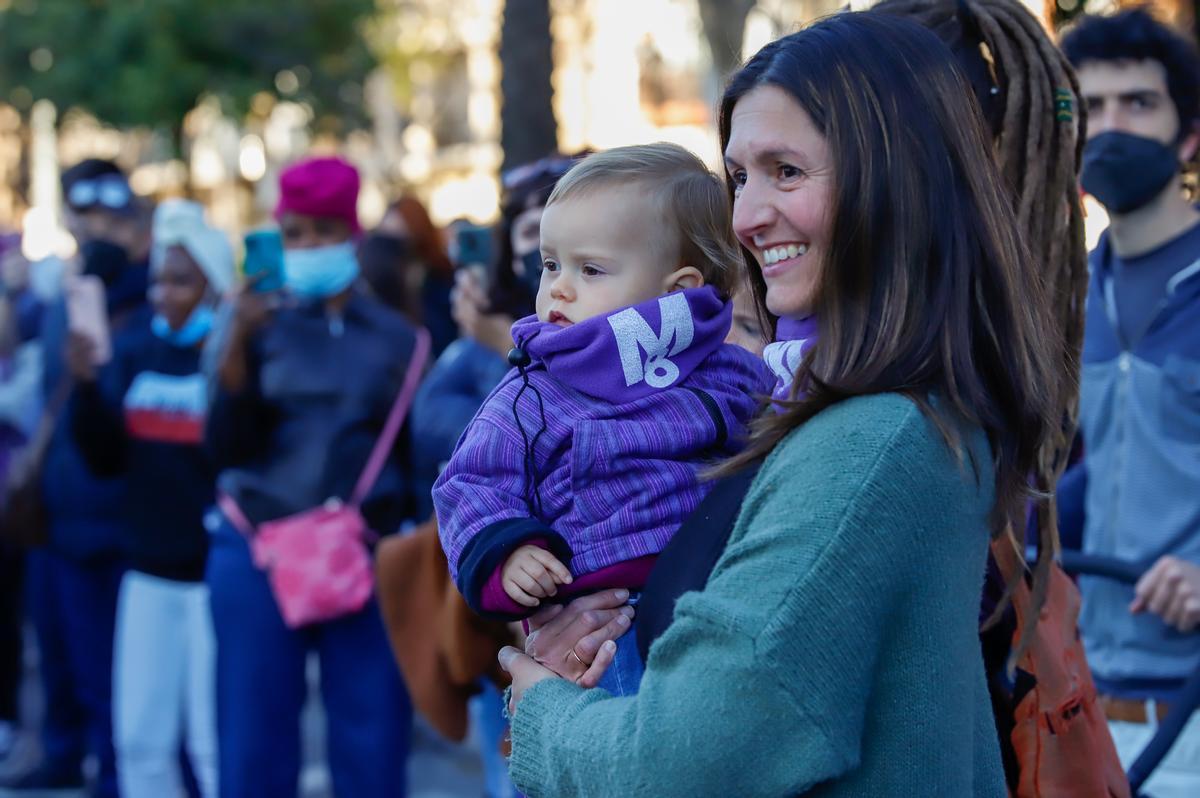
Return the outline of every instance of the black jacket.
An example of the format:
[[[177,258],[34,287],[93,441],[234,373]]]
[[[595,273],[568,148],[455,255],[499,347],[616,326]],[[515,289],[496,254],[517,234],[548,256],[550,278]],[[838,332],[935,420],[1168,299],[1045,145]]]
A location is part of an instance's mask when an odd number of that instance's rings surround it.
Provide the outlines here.
[[[400,315],[364,294],[354,293],[340,320],[328,318],[321,303],[309,303],[278,310],[270,323],[249,343],[247,389],[235,395],[216,387],[205,438],[219,468],[218,489],[235,500],[252,523],[257,524],[299,513],[320,505],[331,498],[349,499],[400,389],[415,343],[415,331]],[[408,465],[408,429],[401,432],[390,459],[362,508],[370,527],[380,534],[395,531],[411,514],[411,483]]]

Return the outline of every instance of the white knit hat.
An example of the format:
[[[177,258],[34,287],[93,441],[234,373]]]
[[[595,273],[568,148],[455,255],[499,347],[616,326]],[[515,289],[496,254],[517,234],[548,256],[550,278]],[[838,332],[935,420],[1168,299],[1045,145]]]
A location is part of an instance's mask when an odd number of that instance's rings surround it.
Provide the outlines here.
[[[167,248],[174,245],[183,246],[205,275],[210,287],[215,293],[223,295],[232,288],[235,273],[233,251],[225,235],[206,223],[202,206],[195,202],[179,199],[168,199],[160,203],[155,210],[152,229],[153,247],[151,258],[152,270],[160,269]]]

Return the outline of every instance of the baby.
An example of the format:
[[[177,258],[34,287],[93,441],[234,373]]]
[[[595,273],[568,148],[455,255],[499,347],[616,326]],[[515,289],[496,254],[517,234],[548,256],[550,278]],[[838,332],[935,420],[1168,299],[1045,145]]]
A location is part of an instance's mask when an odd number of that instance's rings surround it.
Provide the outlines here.
[[[698,475],[705,465],[735,452],[744,428],[773,382],[770,373],[754,354],[724,342],[732,320],[731,295],[743,267],[724,186],[694,155],[677,146],[663,143],[615,149],[587,157],[562,178],[547,203],[541,223],[542,273],[534,315],[514,324],[513,370],[498,386],[469,425],[433,491],[441,537],[457,585],[472,607],[489,616],[515,619],[530,615],[542,602],[611,587],[642,588],[657,555],[708,490]],[[602,685],[618,693],[635,692],[640,671],[633,634],[625,634]]]

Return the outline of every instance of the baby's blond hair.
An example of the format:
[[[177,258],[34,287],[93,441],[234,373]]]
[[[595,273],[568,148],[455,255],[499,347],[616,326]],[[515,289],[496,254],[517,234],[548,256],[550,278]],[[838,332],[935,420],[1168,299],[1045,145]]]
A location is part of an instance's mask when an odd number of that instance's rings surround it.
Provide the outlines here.
[[[669,226],[677,232],[682,266],[692,266],[702,273],[706,284],[714,286],[724,299],[730,297],[738,284],[739,270],[743,262],[740,248],[732,230],[731,213],[725,186],[696,155],[675,144],[661,142],[651,144],[620,147],[590,155],[575,166],[559,180],[546,205],[605,188],[642,184]]]

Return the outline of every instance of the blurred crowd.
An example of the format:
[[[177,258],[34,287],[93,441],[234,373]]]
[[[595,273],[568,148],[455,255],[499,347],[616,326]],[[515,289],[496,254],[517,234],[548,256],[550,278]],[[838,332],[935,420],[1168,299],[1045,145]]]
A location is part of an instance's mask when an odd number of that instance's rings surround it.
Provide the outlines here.
[[[236,504],[249,526],[299,513],[334,496],[349,497],[367,453],[379,439],[424,330],[431,348],[408,417],[361,504],[370,528],[398,532],[432,516],[430,489],[472,416],[509,369],[513,322],[532,313],[541,273],[538,224],[551,189],[577,159],[554,156],[507,173],[501,218],[493,230],[462,220],[438,230],[418,198],[399,196],[373,230],[360,229],[356,209],[359,179],[353,165],[335,158],[310,158],[283,173],[275,226],[249,232],[239,247],[207,222],[201,205],[173,198],[154,205],[131,191],[126,174],[112,161],[89,159],[63,171],[64,219],[79,248],[75,257],[28,262],[16,233],[3,238],[2,360],[0,454],[10,484],[33,483],[40,496],[32,513],[13,502],[4,518],[0,755],[14,746],[20,727],[18,700],[26,629],[35,629],[45,703],[39,766],[15,779],[12,788],[71,788],[85,785],[84,759],[96,761],[96,795],[175,795],[184,785],[204,796],[217,795],[217,761],[244,796],[295,792],[306,654],[320,652],[322,697],[333,743],[328,759],[339,795],[382,794],[404,780],[411,710],[374,604],[354,618],[297,634],[282,623],[241,530],[214,507],[218,494]],[[750,301],[741,297],[730,339],[760,352],[766,336]],[[495,790],[504,790],[499,695],[491,690],[487,712],[497,719],[488,751]]]
[[[359,224],[359,172],[340,157],[308,157],[282,172],[273,223],[232,242],[190,199],[151,201],[134,193],[121,166],[99,158],[63,165],[63,214],[78,253],[29,263],[16,233],[0,237],[0,478],[8,486],[0,521],[0,760],[23,734],[20,699],[26,651],[37,649],[42,700],[38,762],[3,786],[16,790],[87,789],[100,798],[294,796],[299,781],[308,661],[318,658],[332,789],[348,797],[404,795],[414,711],[454,739],[469,696],[491,797],[515,795],[507,774],[507,723],[494,651],[523,633],[459,605],[433,519],[447,520],[446,468],[475,416],[515,367],[529,385],[513,326],[535,314],[546,280],[542,219],[557,185],[590,154],[554,154],[503,174],[503,203],[493,228],[459,219],[441,230],[415,195],[399,195],[373,230]],[[1057,495],[1058,507],[1030,513],[1029,541],[1057,546],[1048,531],[1060,526],[1067,547],[1141,565],[1135,586],[1082,579],[1081,638],[1092,664],[1085,691],[1126,766],[1146,743],[1200,661],[1200,506],[1196,502],[1200,367],[1195,347],[1200,214],[1181,190],[1200,138],[1200,59],[1192,45],[1141,11],[1078,29],[1059,51],[1027,13],[1002,0],[978,3],[972,25],[943,3],[889,2],[891,13],[912,14],[945,35],[980,103],[979,131],[987,130],[1034,260],[1039,288],[1054,298],[1065,370],[1046,387],[1083,434],[1040,449],[1031,487]],[[725,340],[759,357],[785,341],[786,326],[756,304],[755,281],[739,273],[728,296],[731,320]],[[414,632],[389,596],[416,584],[383,568],[397,540],[428,541],[430,630]],[[477,663],[443,679],[411,659],[417,640],[449,630],[460,637],[435,644],[443,652],[474,634]],[[984,658],[1014,707],[1031,688],[1003,675],[1018,623],[1010,611]],[[1189,716],[1170,764],[1184,792],[1200,782],[1200,716]],[[1107,207],[1114,222],[1086,267],[1076,166],[1084,189]],[[1011,780],[1021,753],[1011,709],[994,704]],[[1022,42],[1000,76],[983,38]],[[1077,646],[1072,592],[1051,593],[1052,606],[1071,617],[1062,648]],[[982,618],[1010,597],[997,572],[990,574]],[[800,400],[789,380],[810,350],[798,348],[777,402]],[[482,477],[451,498],[465,507],[484,486]],[[760,267],[806,254],[786,244]],[[379,563],[360,546],[337,547],[363,533]],[[1040,116],[1012,111],[1013,104],[1050,108]],[[1087,117],[1087,146],[1073,138]]]

